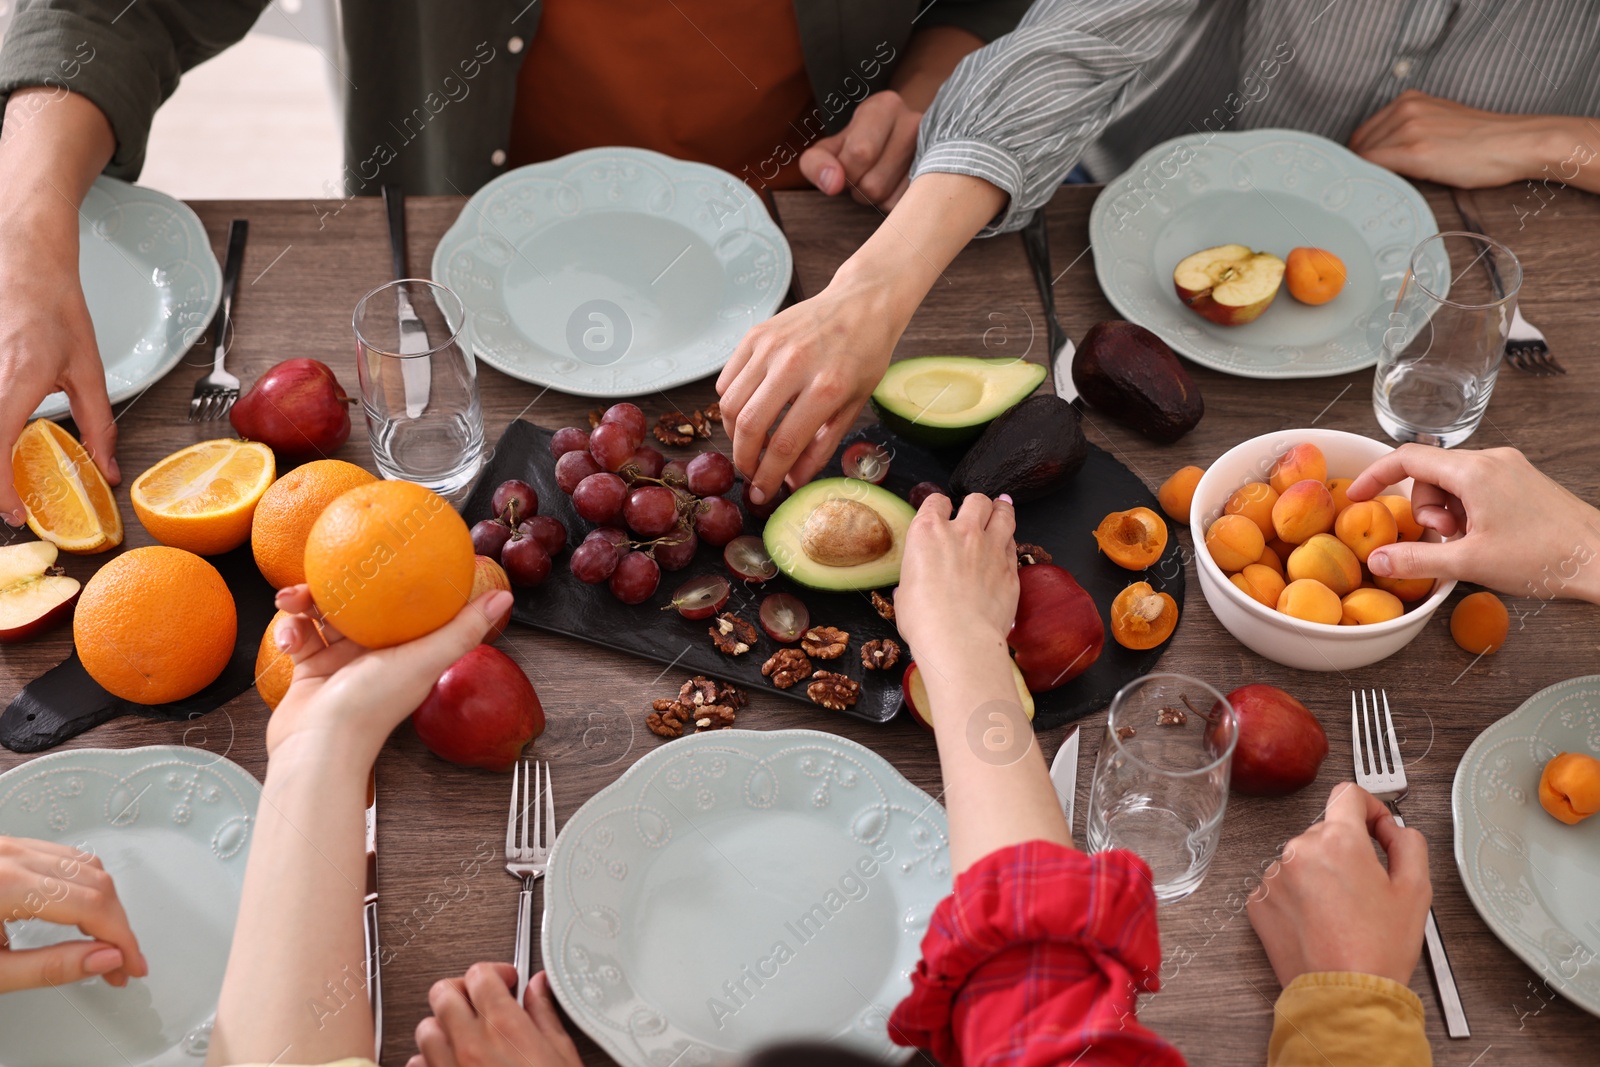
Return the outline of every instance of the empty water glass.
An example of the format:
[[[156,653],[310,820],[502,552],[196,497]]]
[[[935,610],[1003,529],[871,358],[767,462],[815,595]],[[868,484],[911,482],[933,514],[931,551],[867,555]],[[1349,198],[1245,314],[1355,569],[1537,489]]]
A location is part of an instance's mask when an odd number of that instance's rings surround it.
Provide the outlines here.
[[[1237,716],[1225,696],[1204,682],[1179,674],[1160,673],[1143,676],[1123,687],[1113,699],[1097,758],[1090,794],[1086,844],[1091,852],[1120,847],[1134,852],[1150,867],[1157,901],[1173,901],[1187,896],[1199,887],[1219,843],[1230,780],[1230,761],[1238,736]]]

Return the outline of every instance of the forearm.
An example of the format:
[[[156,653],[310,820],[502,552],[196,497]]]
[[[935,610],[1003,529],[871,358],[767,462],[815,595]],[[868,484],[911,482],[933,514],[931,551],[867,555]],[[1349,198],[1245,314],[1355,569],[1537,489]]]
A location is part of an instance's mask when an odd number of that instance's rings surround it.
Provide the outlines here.
[[[0,131],[0,187],[7,191],[0,205],[0,219],[31,227],[69,222],[76,233],[76,212],[92,183],[110,159],[115,146],[110,124],[98,107],[87,98],[60,88],[36,87],[16,91],[9,97]]]
[[[922,112],[929,106],[940,88],[962,58],[983,46],[983,41],[971,32],[954,26],[932,26],[918,31],[912,36],[904,56],[891,79],[891,86],[912,110]]]
[[[1545,127],[1543,159],[1534,161],[1529,180],[1557,182],[1592,193],[1600,193],[1600,121],[1586,116],[1543,116],[1537,120]]]

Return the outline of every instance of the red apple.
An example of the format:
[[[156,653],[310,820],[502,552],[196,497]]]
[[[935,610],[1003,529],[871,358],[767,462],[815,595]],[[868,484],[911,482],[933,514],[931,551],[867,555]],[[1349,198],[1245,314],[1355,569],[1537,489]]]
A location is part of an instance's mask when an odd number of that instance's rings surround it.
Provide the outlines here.
[[[1007,639],[1028,689],[1036,694],[1059,687],[1085,671],[1098,659],[1104,644],[1104,625],[1093,600],[1067,570],[1053,564],[1033,564],[1019,568],[1021,588],[1015,620]]]
[[[469,595],[469,600],[474,600],[487,593],[498,590],[511,592],[511,584],[508,576],[500,564],[493,559],[483,555],[476,555],[475,560],[474,580]],[[508,607],[501,618],[490,629],[483,639],[483,644],[491,644],[500,638],[511,621],[512,608]]]
[[[262,375],[248,392],[237,401],[230,412],[230,422],[241,437],[267,444],[283,460],[328,458],[344,444],[351,432],[349,408],[355,402],[345,393],[330,367],[316,360],[299,357],[279,363]]]
[[[1234,690],[1227,698],[1238,718],[1238,738],[1231,761],[1231,787],[1242,794],[1279,797],[1312,784],[1329,749],[1326,733],[1318,720],[1301,702],[1283,690],[1267,684],[1250,684]],[[1218,731],[1215,719],[1206,731],[1209,743]]]
[[[926,729],[933,730],[931,706],[921,674],[915,662],[911,662],[907,667],[902,677],[902,690],[904,702],[915,720]],[[1034,698],[1025,685],[1021,671],[1013,664],[1013,675],[1020,702],[1028,719],[1032,721],[1035,714]]]
[[[70,619],[81,588],[77,580],[63,575],[61,569],[55,566],[58,550],[54,544],[42,540],[0,547],[0,642],[9,643],[25,641],[60,623]]]
[[[447,761],[502,772],[510,769],[528,743],[543,732],[546,718],[532,683],[510,657],[493,646],[481,644],[449,667],[411,717],[418,736],[434,753]]]
[[[1254,320],[1273,302],[1284,276],[1286,267],[1282,259],[1269,253],[1258,252],[1239,244],[1226,244],[1197,252],[1180,261],[1174,272],[1174,284],[1181,301],[1203,317],[1222,326],[1241,325]]]

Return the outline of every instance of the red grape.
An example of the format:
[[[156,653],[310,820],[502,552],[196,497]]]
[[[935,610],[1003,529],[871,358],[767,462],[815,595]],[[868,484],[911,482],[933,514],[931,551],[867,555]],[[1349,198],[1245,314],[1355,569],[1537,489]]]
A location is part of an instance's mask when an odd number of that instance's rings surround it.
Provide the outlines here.
[[[713,546],[723,546],[743,532],[743,517],[737,506],[720,496],[708,496],[696,504],[694,512],[694,528],[700,539]]]
[[[551,446],[552,455],[558,460],[567,453],[577,451],[586,451],[588,447],[589,432],[573,425],[556,430],[551,439]]]
[[[550,556],[555,556],[566,547],[568,534],[564,524],[550,516],[536,515],[520,524],[518,531],[521,535],[536,539]]]
[[[686,470],[688,488],[693,493],[701,497],[725,494],[732,488],[736,477],[732,461],[724,454],[715,451],[701,453],[689,461]]]
[[[623,517],[629,528],[642,537],[652,538],[664,535],[678,524],[677,498],[673,490],[660,486],[646,486],[632,491],[623,507]]]
[[[703,620],[711,617],[724,608],[731,594],[731,584],[723,577],[712,575],[691,579],[676,590],[670,606],[676,609],[683,618],[691,620]]]
[[[498,560],[501,550],[512,535],[512,528],[494,518],[477,522],[471,529],[471,533],[475,554]]]
[[[643,446],[636,450],[629,462],[629,466],[635,470],[635,476],[645,478],[660,478],[665,462],[663,454],[657,449],[647,446]]]
[[[634,452],[639,446],[639,442],[633,439],[627,427],[617,423],[603,423],[590,434],[589,451],[603,469],[614,472],[619,470],[631,460]]]
[[[620,558],[617,548],[603,539],[592,538],[575,548],[569,561],[569,567],[574,576],[585,583],[596,584],[610,578]]]
[[[799,640],[810,625],[809,613],[804,603],[792,594],[778,593],[764,597],[759,610],[759,617],[762,628],[773,640],[782,643],[792,643]]]
[[[678,487],[686,487],[688,482],[687,475],[687,464],[678,458],[665,463],[660,476],[661,480],[671,486]]]
[[[654,593],[660,581],[660,566],[646,552],[632,551],[620,557],[610,578],[610,589],[617,599],[627,604],[637,604],[649,599]]]
[[[612,526],[602,526],[593,530],[586,536],[585,541],[604,540],[615,548],[627,548],[631,539],[628,533],[620,527]]]
[[[660,539],[652,548],[652,554],[664,570],[676,571],[687,567],[693,560],[700,541],[693,530],[686,527],[680,527]]]
[[[916,484],[912,487],[908,495],[909,502],[913,508],[919,509],[929,496],[946,494],[946,490],[936,482],[924,481]]]
[[[555,478],[558,488],[564,493],[571,495],[577,486],[585,477],[601,472],[601,467],[587,451],[574,451],[562,455],[555,463]]]
[[[547,579],[551,570],[551,558],[540,543],[532,537],[518,535],[509,540],[500,555],[500,561],[513,585],[520,586],[537,586]]]
[[[846,448],[842,458],[843,471],[846,476],[880,485],[890,472],[891,454],[881,445],[868,441],[857,441]]]
[[[781,484],[776,494],[760,505],[755,503],[750,498],[750,484],[747,482],[743,491],[742,498],[745,507],[754,519],[767,519],[789,495],[790,491],[786,484]]]
[[[760,583],[774,577],[779,570],[766,551],[761,538],[751,535],[745,535],[736,538],[728,543],[724,550],[724,561],[732,573],[748,582]]]
[[[626,486],[622,478],[615,474],[602,472],[585,477],[576,487],[572,497],[575,509],[579,515],[591,522],[606,523],[614,521],[620,514],[626,494]]]
[[[641,409],[632,403],[622,402],[612,406],[602,415],[601,424],[618,424],[625,427],[633,441],[632,449],[637,449],[644,441],[647,431],[646,417]]]
[[[491,506],[495,516],[505,521],[509,527],[515,527],[523,520],[537,513],[538,507],[538,498],[536,490],[525,481],[514,479],[502,482],[496,489],[492,497]]]

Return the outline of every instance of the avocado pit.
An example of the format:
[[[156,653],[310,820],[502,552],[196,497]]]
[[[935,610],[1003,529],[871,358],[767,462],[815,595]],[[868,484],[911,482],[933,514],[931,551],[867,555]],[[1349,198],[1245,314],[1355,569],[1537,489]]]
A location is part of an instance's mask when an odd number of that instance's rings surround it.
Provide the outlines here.
[[[823,501],[807,516],[801,532],[801,548],[809,558],[822,565],[833,567],[848,567],[872,562],[886,555],[893,546],[893,535],[888,525],[875,509],[854,500],[834,498]]]

